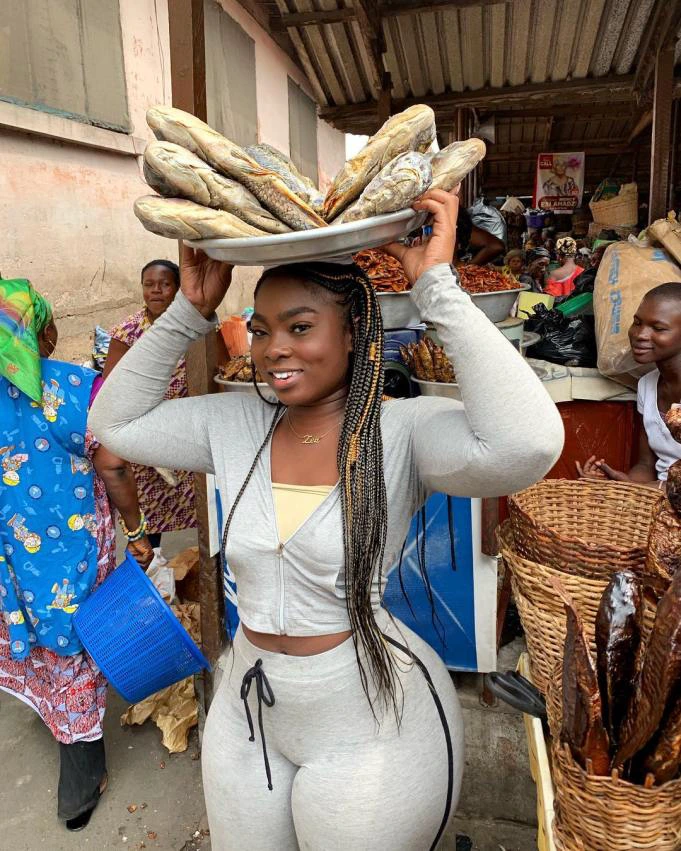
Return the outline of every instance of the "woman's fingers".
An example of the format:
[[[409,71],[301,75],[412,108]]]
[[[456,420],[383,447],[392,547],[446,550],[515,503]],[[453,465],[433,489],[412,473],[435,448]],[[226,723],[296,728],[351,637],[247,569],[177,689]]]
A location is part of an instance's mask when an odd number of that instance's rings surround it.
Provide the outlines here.
[[[394,242],[382,246],[382,250],[401,262],[409,248],[402,243]]]

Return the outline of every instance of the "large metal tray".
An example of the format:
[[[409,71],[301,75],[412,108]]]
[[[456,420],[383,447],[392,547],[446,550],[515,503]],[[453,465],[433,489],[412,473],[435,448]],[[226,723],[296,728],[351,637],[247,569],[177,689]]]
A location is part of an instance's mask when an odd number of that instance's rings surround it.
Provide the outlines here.
[[[419,325],[421,321],[416,305],[412,299],[409,292],[400,292],[388,293],[377,293],[384,329],[389,330],[402,329]]]
[[[367,219],[310,230],[258,237],[231,239],[210,239],[187,241],[192,247],[201,249],[211,258],[234,265],[253,266],[267,266],[308,261],[332,261],[346,258],[363,249],[376,247],[402,239],[423,224],[427,216],[426,212],[416,212],[409,208],[400,211]]]
[[[221,392],[240,392],[258,396],[257,392],[252,382],[233,381],[229,381],[215,375],[214,380],[220,387]],[[268,401],[274,402],[278,401],[276,395],[266,382],[259,382],[258,387],[262,394]]]

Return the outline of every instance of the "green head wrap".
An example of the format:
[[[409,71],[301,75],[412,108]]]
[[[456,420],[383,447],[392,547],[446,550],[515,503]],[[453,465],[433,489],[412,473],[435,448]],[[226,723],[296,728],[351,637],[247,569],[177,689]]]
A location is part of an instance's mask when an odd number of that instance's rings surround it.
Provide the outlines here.
[[[52,318],[52,309],[48,301],[37,292],[27,279],[0,280],[0,375],[6,378],[34,401],[40,402],[42,397],[41,370],[38,337]]]

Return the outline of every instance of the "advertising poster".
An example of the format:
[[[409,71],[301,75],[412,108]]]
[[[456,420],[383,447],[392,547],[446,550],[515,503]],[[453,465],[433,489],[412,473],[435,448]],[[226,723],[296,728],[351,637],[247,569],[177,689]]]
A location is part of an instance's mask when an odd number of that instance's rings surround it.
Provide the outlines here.
[[[569,213],[581,206],[584,184],[584,172],[585,156],[584,152],[573,152],[569,153],[542,153],[538,155],[533,204],[535,208],[558,213]]]

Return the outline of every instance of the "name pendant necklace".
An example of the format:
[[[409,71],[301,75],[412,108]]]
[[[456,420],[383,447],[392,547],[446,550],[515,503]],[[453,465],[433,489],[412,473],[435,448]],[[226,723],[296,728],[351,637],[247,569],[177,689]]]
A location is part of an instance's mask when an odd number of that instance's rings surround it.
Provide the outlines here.
[[[286,418],[290,429],[303,445],[317,445],[336,428],[341,424],[341,421],[335,424],[326,432],[320,435],[317,435],[309,433],[304,435],[299,434],[295,429],[292,423],[289,410],[287,409],[286,414]]]

